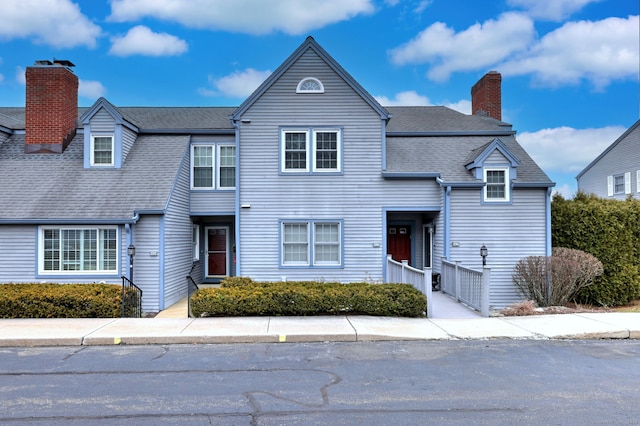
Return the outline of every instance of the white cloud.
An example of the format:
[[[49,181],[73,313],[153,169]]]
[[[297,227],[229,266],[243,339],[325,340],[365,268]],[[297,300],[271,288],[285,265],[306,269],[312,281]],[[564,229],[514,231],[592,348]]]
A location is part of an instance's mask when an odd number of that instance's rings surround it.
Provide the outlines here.
[[[7,39],[22,38],[31,39],[38,44],[48,45],[58,48],[69,48],[79,46],[95,47],[97,38],[101,35],[101,29],[82,14],[78,5],[68,0],[2,0],[1,12],[0,39]]]
[[[26,85],[26,74],[25,76],[26,69],[22,67],[18,66],[17,68],[16,66],[16,74],[15,81],[22,85]]]
[[[554,86],[565,84],[577,84],[584,80],[590,81],[596,89],[601,89],[615,79],[638,78],[638,65],[640,61],[638,46],[638,36],[639,20],[637,15],[626,18],[609,18],[599,21],[586,21],[570,22],[547,34],[527,52],[497,67],[504,75],[532,74],[539,84]]]
[[[552,191],[555,195],[555,193],[559,193],[563,198],[568,199],[572,199],[574,196],[576,191],[573,187],[568,184],[564,184],[560,185],[553,188]]]
[[[187,51],[188,47],[186,42],[172,35],[165,33],[158,33],[151,31],[148,27],[139,25],[130,29],[125,36],[112,38],[113,43],[108,53],[118,56],[142,55],[147,56],[172,56],[179,55]]]
[[[505,59],[516,52],[524,50],[532,42],[535,32],[531,19],[521,14],[515,13],[504,13],[496,20],[488,20],[481,24],[475,24],[463,31],[457,33],[444,23],[438,22],[433,24],[424,30],[409,42],[390,51],[391,62],[400,65],[415,63],[430,63],[434,64],[427,74],[428,78],[437,81],[447,80],[452,72],[485,69],[490,66]]]
[[[83,97],[95,100],[105,95],[106,91],[105,87],[101,83],[97,81],[92,81],[79,79],[79,83],[78,94]]]
[[[541,19],[555,21],[561,21],[589,4],[598,2],[603,0],[507,0],[509,6],[522,8],[526,10],[531,17]]]
[[[299,35],[338,22],[350,19],[358,15],[372,13],[375,9],[372,0],[269,0],[241,0],[216,2],[214,7],[209,0],[191,0],[187,1],[163,0],[112,0],[111,4],[112,12],[109,20],[123,22],[137,21],[146,17],[150,17],[179,23],[187,27],[255,34],[265,34],[279,31],[291,35]]]
[[[214,88],[200,88],[199,93],[205,96],[223,96],[235,98],[247,98],[265,79],[271,75],[271,70],[260,71],[250,68],[243,71],[237,71],[224,77],[218,78],[209,75],[209,84]]]
[[[448,107],[461,113],[470,115],[472,111],[472,106],[471,101],[464,99],[454,103],[445,103],[444,106]]]
[[[432,105],[428,97],[421,95],[414,91],[403,91],[405,92],[400,92],[395,95],[394,99],[390,99],[385,96],[376,96],[375,98],[381,105],[386,106],[427,106]]]
[[[569,172],[576,174],[581,171],[619,137],[627,130],[621,126],[610,126],[601,128],[576,129],[569,127],[548,128],[533,132],[518,133],[517,139],[541,168],[546,171]]]

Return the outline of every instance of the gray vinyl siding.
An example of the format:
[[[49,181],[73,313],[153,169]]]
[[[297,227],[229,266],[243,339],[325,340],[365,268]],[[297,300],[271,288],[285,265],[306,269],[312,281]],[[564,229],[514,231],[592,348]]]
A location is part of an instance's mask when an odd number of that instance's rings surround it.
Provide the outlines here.
[[[171,194],[165,216],[164,251],[164,305],[160,309],[170,306],[187,295],[186,276],[192,267],[192,223],[189,216],[189,155],[187,150],[184,160],[179,170],[176,182]]]
[[[129,152],[133,146],[137,136],[137,134],[130,129],[122,125],[122,152],[123,164],[126,159]]]
[[[190,210],[192,215],[208,215],[231,214],[235,211],[235,191],[191,191],[190,202]]]
[[[134,230],[134,244],[136,248],[136,255],[134,259],[134,271],[133,282],[143,290],[143,310],[147,312],[158,312],[160,309],[160,287],[162,284],[160,280],[160,269],[161,265],[160,246],[160,237],[163,224],[163,216],[159,215],[142,215],[136,224]]]
[[[102,107],[99,111],[94,114],[90,121],[90,127],[92,133],[98,132],[111,133],[115,133],[115,121],[113,117]]]
[[[37,237],[37,227],[33,226],[0,226],[0,260],[0,282],[4,283],[9,282],[34,282],[37,269],[37,245],[36,241]]]
[[[623,200],[629,195],[640,198],[638,183],[637,174],[640,169],[640,126],[636,126],[628,135],[622,139],[584,173],[578,180],[578,190],[587,193],[592,193],[600,197],[606,198],[614,198]],[[611,197],[608,194],[607,176],[622,175],[627,172],[631,174],[631,194],[616,194]]]
[[[482,269],[482,260],[480,256],[480,247],[484,244],[488,249],[487,266],[491,268],[491,282],[490,303],[491,309],[502,308],[522,299],[513,285],[511,277],[516,262],[525,256],[546,255],[546,223],[545,219],[546,189],[515,189],[512,194],[513,203],[500,205],[480,205],[480,191],[455,189],[451,193],[451,236],[450,261],[461,261],[464,266],[478,269]]]
[[[234,190],[191,190],[190,209],[192,215],[210,215],[229,214],[235,211],[235,200],[236,196]],[[233,136],[217,135],[196,135],[191,138],[191,145],[197,144],[236,145]],[[218,166],[218,160],[216,151],[216,169]],[[190,175],[188,176],[190,186]]]
[[[241,274],[262,280],[283,279],[312,279],[348,282],[366,279],[382,280],[385,240],[383,227],[385,210],[403,209],[409,206],[439,206],[439,190],[433,181],[402,181],[384,180],[381,176],[382,150],[381,117],[337,75],[312,52],[307,52],[248,109],[243,117],[251,120],[251,124],[243,124],[240,129],[240,204],[250,204],[250,209],[240,209]],[[341,175],[279,175],[280,126],[302,126],[307,127],[327,126],[343,128],[343,167]],[[280,220],[297,220],[343,220],[344,262],[343,268],[279,268]],[[322,81],[326,91],[322,94],[295,94],[296,86],[304,77],[314,77]]]

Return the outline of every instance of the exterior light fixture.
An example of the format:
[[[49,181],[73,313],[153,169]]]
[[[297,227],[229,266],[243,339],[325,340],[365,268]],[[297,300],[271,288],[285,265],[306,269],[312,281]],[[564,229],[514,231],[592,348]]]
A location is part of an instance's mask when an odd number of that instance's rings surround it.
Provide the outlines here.
[[[480,249],[480,256],[482,257],[482,261],[483,267],[486,267],[486,258],[488,255],[488,250],[484,243]]]
[[[134,245],[130,244],[127,249],[127,255],[128,253],[130,263],[129,264],[129,279],[132,283],[133,281],[133,269],[135,252],[136,250]]]

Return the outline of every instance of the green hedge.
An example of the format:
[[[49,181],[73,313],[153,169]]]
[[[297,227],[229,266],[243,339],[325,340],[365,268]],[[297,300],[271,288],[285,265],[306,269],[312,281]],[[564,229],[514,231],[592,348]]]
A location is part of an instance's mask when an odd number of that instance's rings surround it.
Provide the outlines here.
[[[222,283],[222,288],[207,288],[198,290],[191,298],[190,303],[193,315],[197,317],[206,316],[263,316],[268,315],[285,316],[326,315],[355,314],[383,316],[418,317],[425,315],[427,298],[418,290],[407,284],[378,284],[356,283],[352,284],[305,282],[253,282],[249,279],[240,277]]]
[[[41,284],[30,283],[26,284],[0,284],[0,318],[113,318],[121,316],[121,309],[122,287],[118,285],[104,284]]]
[[[580,291],[578,295],[578,302],[607,306],[623,305],[640,297],[640,200],[629,198],[625,201],[604,199],[595,196],[578,193],[573,200],[567,200],[558,194],[554,196],[552,204],[552,243],[554,247],[566,247],[582,250],[595,256],[602,262],[604,269],[603,275],[597,278],[594,284]]]

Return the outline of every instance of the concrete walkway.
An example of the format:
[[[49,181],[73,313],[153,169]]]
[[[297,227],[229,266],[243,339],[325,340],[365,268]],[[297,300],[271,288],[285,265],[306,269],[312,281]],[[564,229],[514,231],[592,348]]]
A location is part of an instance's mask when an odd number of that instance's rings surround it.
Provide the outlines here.
[[[301,342],[401,340],[510,339],[640,339],[640,313],[585,313],[579,314],[545,315],[521,317],[467,318],[405,318],[362,316],[270,317],[160,318],[134,319],[0,319],[0,347],[29,346],[156,344],[270,343]]]

